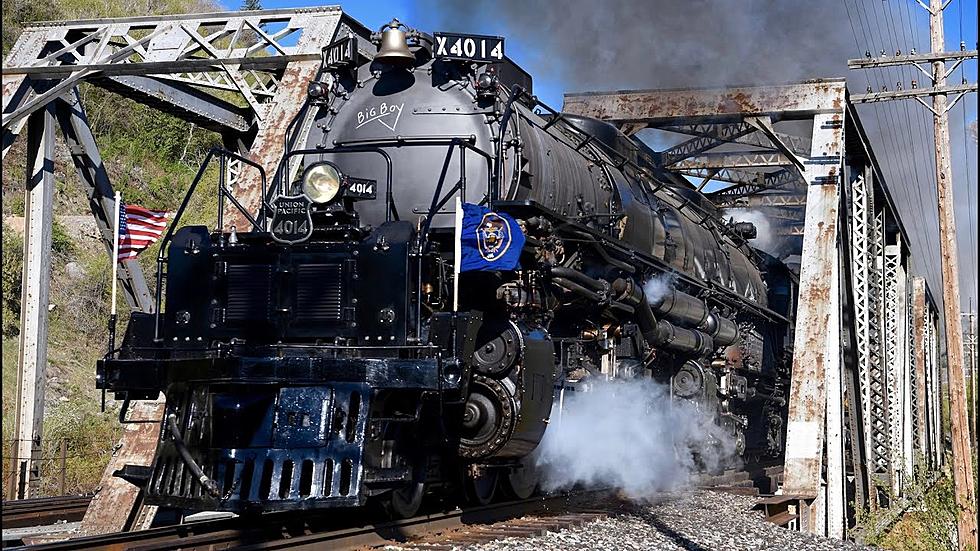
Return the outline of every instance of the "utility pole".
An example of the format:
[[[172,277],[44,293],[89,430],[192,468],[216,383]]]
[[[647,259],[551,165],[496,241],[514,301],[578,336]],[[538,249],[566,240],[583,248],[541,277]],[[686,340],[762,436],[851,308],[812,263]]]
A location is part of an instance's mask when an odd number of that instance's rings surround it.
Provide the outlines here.
[[[964,340],[964,353],[968,360],[969,364],[969,372],[970,397],[972,404],[972,410],[973,414],[970,424],[972,433],[974,449],[978,448],[977,417],[977,407],[978,403],[977,396],[977,345],[976,322],[976,313],[973,309],[971,298],[969,311],[960,315],[968,319],[968,332]]]
[[[930,15],[930,35],[931,53],[926,55],[898,55],[889,57],[849,60],[849,68],[868,68],[909,64],[914,65],[931,78],[933,86],[927,89],[915,88],[891,92],[886,91],[851,97],[852,102],[861,103],[913,98],[934,113],[935,156],[943,301],[949,381],[951,430],[953,453],[953,478],[958,517],[957,524],[959,548],[964,551],[975,547],[977,539],[977,522],[970,433],[968,426],[963,358],[963,340],[960,310],[959,278],[948,123],[948,111],[965,93],[977,91],[977,83],[947,86],[946,79],[965,59],[977,59],[977,50],[966,51],[961,42],[961,52],[944,52],[943,10],[951,0],[916,0]],[[919,63],[932,63],[931,74],[922,67]],[[949,93],[959,93],[950,104],[946,101]],[[922,100],[926,96],[932,96],[932,106]],[[954,61],[953,66],[947,70],[946,61]]]

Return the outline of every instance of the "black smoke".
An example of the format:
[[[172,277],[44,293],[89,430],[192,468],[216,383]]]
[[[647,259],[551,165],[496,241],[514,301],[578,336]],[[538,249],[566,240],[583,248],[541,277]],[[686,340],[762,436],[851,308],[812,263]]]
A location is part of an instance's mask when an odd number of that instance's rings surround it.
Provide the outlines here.
[[[823,77],[846,77],[851,94],[864,94],[868,88],[894,90],[900,81],[907,89],[917,79],[919,87],[929,85],[915,67],[850,72],[846,61],[866,53],[929,52],[927,14],[914,2],[883,2],[879,0],[555,0],[421,0],[417,10],[430,28],[506,36],[508,51],[522,50],[517,58],[539,83],[547,82],[565,92],[777,84]],[[858,106],[859,113],[912,243],[914,273],[925,276],[935,296],[940,295],[937,213],[932,143],[932,115],[918,103],[910,101]],[[969,197],[966,170],[972,170],[975,191],[976,144],[969,142],[969,157],[962,157],[963,125],[958,106],[951,119],[960,257],[962,302],[976,296],[976,256],[969,235],[977,230],[969,225]],[[976,119],[976,98],[966,97],[967,121]],[[947,49],[956,49],[953,23],[947,22]]]
[[[820,76],[842,75],[846,70],[846,58],[855,52],[847,18],[838,1],[697,0],[613,1],[580,0],[558,1],[534,0],[513,0],[466,2],[423,0],[427,15],[435,16],[441,28],[472,32],[477,28],[507,36],[508,45],[518,43],[531,54],[523,56],[532,75],[563,81],[566,91],[632,88],[695,87],[787,82]]]

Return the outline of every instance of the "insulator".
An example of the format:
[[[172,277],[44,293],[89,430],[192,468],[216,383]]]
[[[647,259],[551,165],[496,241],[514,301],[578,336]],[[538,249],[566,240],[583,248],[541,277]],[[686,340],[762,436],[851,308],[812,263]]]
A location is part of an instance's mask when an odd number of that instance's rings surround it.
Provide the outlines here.
[[[883,48],[880,52],[881,57],[887,57],[887,55],[884,49]]]
[[[866,58],[869,58],[869,60],[872,56],[870,51],[866,50],[865,54]]]
[[[898,90],[902,90],[903,88],[902,84],[900,81],[896,83],[896,89]]]
[[[872,93],[873,91],[872,87],[869,85],[868,84],[866,91],[868,93]]]
[[[913,47],[910,51],[910,55],[916,55],[916,49]]]
[[[895,55],[897,56],[901,56],[902,54],[901,50],[899,49],[898,51],[897,49]]]
[[[917,87],[917,80],[913,79],[911,82],[911,87],[912,89],[916,89]]]

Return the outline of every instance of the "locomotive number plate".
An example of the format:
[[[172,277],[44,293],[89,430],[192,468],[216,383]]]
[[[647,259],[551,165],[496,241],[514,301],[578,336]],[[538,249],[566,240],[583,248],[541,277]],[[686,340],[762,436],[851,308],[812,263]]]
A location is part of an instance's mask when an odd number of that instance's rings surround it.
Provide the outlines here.
[[[377,183],[375,180],[351,177],[347,175],[346,179],[345,196],[352,199],[375,199],[377,196]]]
[[[330,69],[336,69],[354,64],[357,58],[357,39],[351,36],[340,39],[330,44],[322,49],[322,63],[325,68]]]
[[[273,201],[273,216],[271,222],[271,234],[273,239],[278,242],[290,244],[305,241],[312,235],[313,227],[311,215],[311,201],[307,196],[303,195],[295,196],[280,196]]]
[[[504,41],[503,37],[446,33],[434,33],[435,47],[435,57],[441,59],[483,62],[495,62],[502,61],[504,57]]]

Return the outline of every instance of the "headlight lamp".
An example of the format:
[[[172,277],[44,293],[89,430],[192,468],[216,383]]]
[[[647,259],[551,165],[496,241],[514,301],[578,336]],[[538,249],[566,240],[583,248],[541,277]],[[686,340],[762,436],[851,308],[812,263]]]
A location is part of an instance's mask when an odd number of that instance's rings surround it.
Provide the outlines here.
[[[331,164],[324,163],[316,165],[307,170],[303,177],[303,191],[314,203],[323,204],[330,202],[336,197],[340,189],[341,183],[341,176],[337,169]]]

